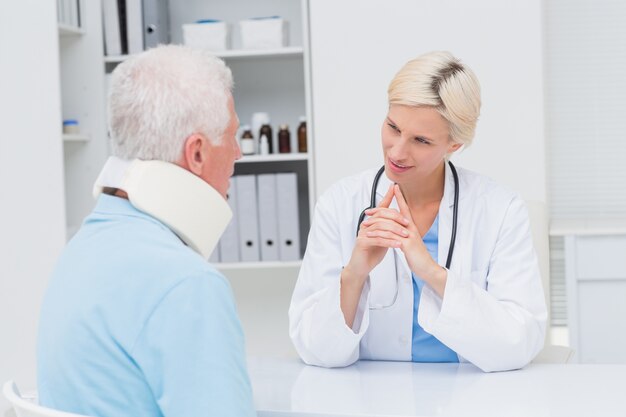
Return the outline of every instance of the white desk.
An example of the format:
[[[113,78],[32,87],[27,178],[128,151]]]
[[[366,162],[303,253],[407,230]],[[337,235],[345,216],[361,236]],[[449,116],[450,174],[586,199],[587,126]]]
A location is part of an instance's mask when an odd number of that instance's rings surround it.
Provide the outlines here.
[[[269,359],[249,358],[249,369],[259,417],[304,416],[308,417],[333,416],[420,416],[503,417],[514,416],[527,417],[626,416],[626,365],[530,365],[523,370],[486,374],[469,364],[419,364],[396,362],[379,362],[361,361],[347,368],[328,369],[306,366],[296,359]]]

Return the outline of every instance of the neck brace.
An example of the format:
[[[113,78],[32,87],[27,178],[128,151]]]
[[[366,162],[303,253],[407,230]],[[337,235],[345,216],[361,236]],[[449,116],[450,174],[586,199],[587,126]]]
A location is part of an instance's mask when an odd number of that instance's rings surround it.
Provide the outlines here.
[[[125,191],[131,204],[137,209],[154,217],[166,225],[186,244],[208,260],[218,241],[232,217],[232,212],[226,200],[214,188],[192,173],[174,164],[161,161],[123,160],[117,157],[109,157],[94,185],[93,193],[96,198],[101,194],[104,187],[116,188]]]

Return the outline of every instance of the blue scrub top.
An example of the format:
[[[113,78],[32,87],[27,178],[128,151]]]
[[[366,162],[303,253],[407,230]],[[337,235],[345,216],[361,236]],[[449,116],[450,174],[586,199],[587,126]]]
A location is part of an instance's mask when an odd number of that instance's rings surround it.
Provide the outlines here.
[[[421,291],[424,285],[424,281],[412,273],[413,281],[414,304],[413,311],[412,348],[412,362],[458,362],[458,355],[432,335],[426,332],[418,323],[417,319],[419,308]],[[429,253],[436,262],[438,261],[438,221],[439,217],[437,216],[430,229],[423,239]]]

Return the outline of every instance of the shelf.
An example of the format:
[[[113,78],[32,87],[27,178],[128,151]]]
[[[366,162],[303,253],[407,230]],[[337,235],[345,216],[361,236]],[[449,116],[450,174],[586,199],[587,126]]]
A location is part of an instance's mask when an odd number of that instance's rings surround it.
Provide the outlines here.
[[[286,48],[261,50],[231,50],[216,52],[216,56],[226,59],[241,59],[252,58],[275,57],[302,56],[303,54],[303,47],[284,47]],[[130,57],[130,55],[120,55],[116,56],[104,56],[104,63],[118,63],[122,62]]]
[[[61,23],[58,23],[58,31],[60,36],[81,36],[85,33],[83,29],[79,27],[69,25]]]
[[[309,158],[308,153],[287,153],[283,154],[257,155],[248,155],[244,156],[239,160],[235,162],[236,164],[247,163],[270,162],[278,162],[297,161],[308,160]]]
[[[88,135],[84,134],[64,134],[62,135],[64,143],[65,142],[87,142],[91,139]]]
[[[303,55],[303,47],[286,47],[278,49],[258,50],[233,50],[223,51],[215,54],[218,56],[226,59],[245,58],[268,57],[295,56],[299,56]]]
[[[219,270],[229,270],[252,269],[264,269],[287,268],[300,268],[302,261],[298,260],[299,261],[280,262],[282,261],[270,262],[250,262],[228,263],[217,263],[213,265]]]

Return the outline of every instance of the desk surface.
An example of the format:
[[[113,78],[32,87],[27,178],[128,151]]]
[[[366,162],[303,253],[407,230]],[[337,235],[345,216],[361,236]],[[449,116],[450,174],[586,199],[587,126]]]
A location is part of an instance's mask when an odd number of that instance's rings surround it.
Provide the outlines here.
[[[428,416],[497,417],[518,416],[522,417],[545,416],[555,417],[598,416],[626,416],[626,365],[530,365],[522,370],[487,374],[468,364],[421,364],[402,362],[383,362],[361,361],[347,368],[329,369],[307,366],[296,359],[271,359],[249,358],[249,368],[259,417],[284,417],[292,415],[312,417],[325,416]]]

